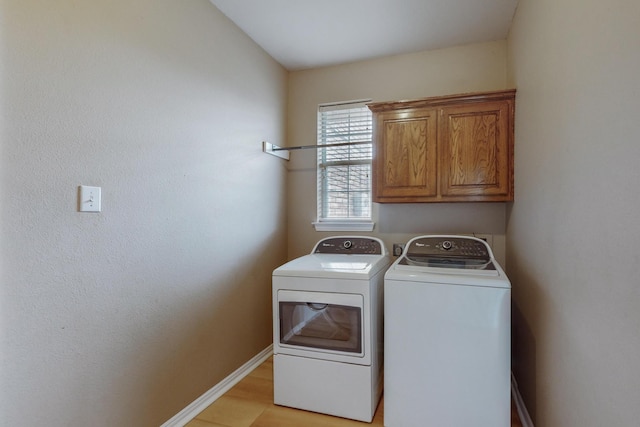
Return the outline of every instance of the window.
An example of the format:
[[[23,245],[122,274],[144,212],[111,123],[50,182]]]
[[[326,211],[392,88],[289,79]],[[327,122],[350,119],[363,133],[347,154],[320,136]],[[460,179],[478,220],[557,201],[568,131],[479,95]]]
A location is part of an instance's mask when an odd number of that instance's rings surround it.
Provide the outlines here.
[[[366,101],[344,103],[318,106],[318,144],[327,146],[318,148],[317,159],[317,174],[318,220],[315,224],[317,230],[329,231],[348,230],[370,231],[373,227],[371,220],[371,170],[372,148],[372,114],[366,106]]]

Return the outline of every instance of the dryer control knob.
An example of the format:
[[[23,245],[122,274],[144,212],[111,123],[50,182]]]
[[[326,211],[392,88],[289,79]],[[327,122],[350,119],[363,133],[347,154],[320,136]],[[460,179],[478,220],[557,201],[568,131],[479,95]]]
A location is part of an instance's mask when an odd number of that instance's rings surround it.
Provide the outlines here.
[[[343,247],[346,249],[350,249],[351,248],[353,243],[349,240],[345,240],[343,243]]]
[[[453,246],[452,242],[447,240],[442,242],[442,248],[446,250],[450,250]]]

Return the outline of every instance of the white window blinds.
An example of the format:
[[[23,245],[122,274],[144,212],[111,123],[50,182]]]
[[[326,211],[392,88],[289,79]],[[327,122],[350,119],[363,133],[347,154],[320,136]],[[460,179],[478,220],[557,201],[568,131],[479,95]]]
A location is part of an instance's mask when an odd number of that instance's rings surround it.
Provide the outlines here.
[[[364,101],[319,106],[318,115],[318,145],[328,145],[318,149],[317,175],[318,179],[317,195],[318,199],[318,221],[344,220],[371,220],[371,170],[372,148],[372,116]],[[345,144],[337,146],[333,144]]]

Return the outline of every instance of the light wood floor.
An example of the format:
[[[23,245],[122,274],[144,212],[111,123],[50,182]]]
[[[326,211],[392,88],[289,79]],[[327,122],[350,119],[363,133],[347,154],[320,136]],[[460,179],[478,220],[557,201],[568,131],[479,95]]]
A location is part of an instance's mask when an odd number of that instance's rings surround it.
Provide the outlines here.
[[[348,427],[383,426],[383,417],[384,403],[382,398],[371,424],[279,406],[273,404],[273,357],[263,363],[227,392],[188,423],[185,427]],[[514,407],[512,405],[512,427],[522,427]]]

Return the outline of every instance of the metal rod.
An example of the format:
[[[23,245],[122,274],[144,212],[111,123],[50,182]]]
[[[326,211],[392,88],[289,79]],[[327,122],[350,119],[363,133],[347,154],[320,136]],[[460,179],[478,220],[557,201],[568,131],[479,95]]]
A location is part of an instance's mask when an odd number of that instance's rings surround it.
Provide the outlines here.
[[[354,142],[340,143],[330,144],[322,145],[324,144],[316,145],[301,146],[287,147],[283,147],[273,146],[272,151],[282,151],[286,150],[286,151],[306,149],[328,148],[342,146],[361,145],[368,144],[372,144],[369,140],[368,142]]]

